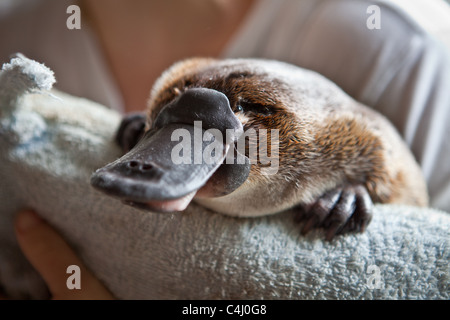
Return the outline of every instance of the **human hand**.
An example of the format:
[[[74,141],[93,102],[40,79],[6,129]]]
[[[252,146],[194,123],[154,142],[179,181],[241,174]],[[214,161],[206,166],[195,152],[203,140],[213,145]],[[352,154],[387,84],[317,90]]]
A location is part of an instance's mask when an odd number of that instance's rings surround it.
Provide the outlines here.
[[[54,300],[105,300],[114,299],[113,295],[109,292],[97,278],[88,270],[61,236],[50,226],[35,213],[31,211],[22,211],[17,216],[15,222],[15,229],[17,238],[20,246],[25,256],[40,274],[46,283]],[[69,276],[66,272],[68,266],[75,265],[80,268],[81,289],[69,289],[66,283]]]

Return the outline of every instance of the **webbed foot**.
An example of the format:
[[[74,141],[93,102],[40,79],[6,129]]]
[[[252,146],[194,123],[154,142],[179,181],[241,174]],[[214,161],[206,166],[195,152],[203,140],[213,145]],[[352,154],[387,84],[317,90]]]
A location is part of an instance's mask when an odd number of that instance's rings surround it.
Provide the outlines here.
[[[144,113],[131,113],[124,116],[121,123],[116,135],[116,141],[125,153],[131,150],[137,143],[142,137],[145,131],[146,117]]]
[[[313,229],[322,227],[325,231],[325,237],[330,242],[336,235],[351,232],[363,232],[371,221],[373,204],[366,188],[361,185],[347,185],[349,186],[340,187],[325,193],[314,202],[308,205],[300,206],[298,221],[304,222],[302,230],[302,234],[306,234]]]

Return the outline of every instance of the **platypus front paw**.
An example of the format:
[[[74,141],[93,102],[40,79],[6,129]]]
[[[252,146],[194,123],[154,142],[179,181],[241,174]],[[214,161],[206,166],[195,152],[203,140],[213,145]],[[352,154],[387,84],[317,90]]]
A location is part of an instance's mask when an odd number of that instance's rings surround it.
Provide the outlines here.
[[[145,130],[146,118],[145,113],[131,113],[126,115],[125,115],[116,134],[116,140],[117,144],[121,147],[124,153],[128,152],[134,147],[143,135]]]
[[[349,185],[334,189],[325,193],[314,202],[308,205],[300,206],[298,220],[304,223],[301,234],[305,234],[315,228],[325,228],[326,238],[329,241],[333,239],[335,235],[350,232],[363,232],[371,220],[373,203],[366,188],[361,185]]]

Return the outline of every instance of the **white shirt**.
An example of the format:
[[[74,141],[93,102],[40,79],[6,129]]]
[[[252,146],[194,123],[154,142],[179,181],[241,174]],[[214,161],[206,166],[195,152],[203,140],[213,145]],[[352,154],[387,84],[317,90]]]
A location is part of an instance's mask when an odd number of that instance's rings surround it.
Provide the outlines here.
[[[450,54],[447,48],[433,37],[414,20],[390,1],[340,0],[260,0],[254,6],[241,27],[224,52],[222,57],[258,57],[282,60],[319,72],[336,83],[351,96],[387,116],[397,128],[413,152],[421,166],[428,184],[432,206],[450,212],[450,116]],[[65,9],[75,1],[57,1],[45,0],[10,15],[0,16],[0,63],[8,62],[11,54],[21,52],[32,59],[43,62],[55,72],[58,89],[96,101],[119,111],[123,111],[123,103],[119,89],[106,63],[97,40],[87,24],[82,24],[81,30],[68,30],[66,26],[67,14]],[[380,29],[369,29],[366,24],[369,17],[368,6],[376,4],[380,9]]]

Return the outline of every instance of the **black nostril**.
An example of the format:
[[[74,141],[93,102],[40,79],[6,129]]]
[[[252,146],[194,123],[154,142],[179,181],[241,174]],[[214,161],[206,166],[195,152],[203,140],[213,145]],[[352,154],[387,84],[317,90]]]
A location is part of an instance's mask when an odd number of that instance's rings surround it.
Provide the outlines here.
[[[142,166],[142,170],[145,171],[147,171],[153,169],[153,165],[148,163],[144,163]]]
[[[140,163],[138,161],[132,160],[133,161],[129,161],[127,164],[129,168],[133,168],[133,169],[138,167]]]
[[[154,165],[151,163],[141,161],[137,160],[131,160],[127,162],[127,167],[132,170],[135,171],[141,172],[153,170],[154,169]]]

